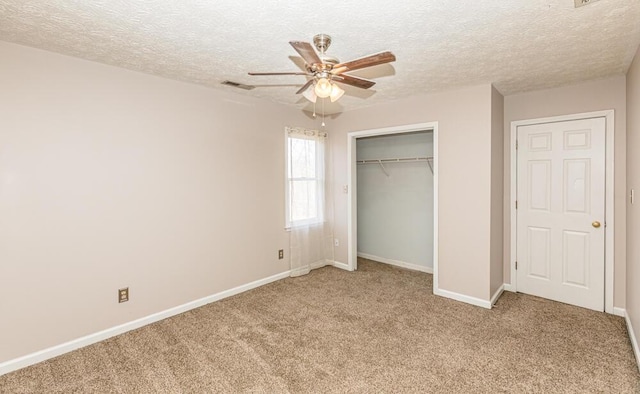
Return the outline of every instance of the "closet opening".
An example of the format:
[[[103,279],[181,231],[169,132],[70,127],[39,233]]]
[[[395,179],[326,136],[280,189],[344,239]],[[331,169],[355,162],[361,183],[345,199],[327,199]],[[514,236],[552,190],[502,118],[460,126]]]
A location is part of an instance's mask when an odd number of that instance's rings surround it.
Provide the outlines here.
[[[356,270],[358,256],[379,262],[433,274],[434,292],[437,288],[438,257],[437,238],[437,201],[438,191],[437,122],[359,131],[348,133],[348,181],[347,190],[349,194],[348,215],[348,265],[350,270]]]

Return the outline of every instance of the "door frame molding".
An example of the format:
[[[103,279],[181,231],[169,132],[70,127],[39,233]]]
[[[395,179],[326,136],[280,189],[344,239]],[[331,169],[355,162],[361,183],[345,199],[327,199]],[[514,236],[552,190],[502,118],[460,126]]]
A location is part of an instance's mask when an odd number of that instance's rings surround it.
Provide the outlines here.
[[[511,219],[510,240],[511,253],[510,257],[511,275],[511,289],[517,292],[517,277],[515,267],[515,263],[517,256],[517,213],[515,208],[517,179],[517,159],[516,140],[518,127],[529,125],[595,118],[605,118],[605,313],[614,314],[613,300],[614,296],[614,132],[615,128],[614,115],[614,110],[598,111],[558,116],[523,120],[511,122],[510,146],[511,156],[510,169],[511,173],[510,192],[510,215]]]
[[[435,293],[438,289],[438,167],[438,122],[428,122],[381,128],[349,132],[347,135],[347,188],[348,196],[347,213],[348,270],[353,271],[357,269],[357,189],[356,140],[358,138],[383,135],[407,133],[419,131],[433,131],[433,183],[434,222],[433,269],[433,289]]]

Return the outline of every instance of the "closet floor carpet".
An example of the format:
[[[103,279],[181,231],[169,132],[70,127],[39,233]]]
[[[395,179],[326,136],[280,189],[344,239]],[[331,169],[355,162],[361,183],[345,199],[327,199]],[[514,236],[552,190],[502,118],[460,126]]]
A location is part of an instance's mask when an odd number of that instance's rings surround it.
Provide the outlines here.
[[[261,392],[266,393],[347,392],[535,393],[640,392],[640,378],[623,318],[520,294],[504,293],[492,311],[432,295],[432,275],[405,270],[361,259],[358,271],[352,273],[329,267],[317,270],[304,277],[285,279],[153,324],[18,371],[0,377],[0,393],[59,393],[144,393]]]

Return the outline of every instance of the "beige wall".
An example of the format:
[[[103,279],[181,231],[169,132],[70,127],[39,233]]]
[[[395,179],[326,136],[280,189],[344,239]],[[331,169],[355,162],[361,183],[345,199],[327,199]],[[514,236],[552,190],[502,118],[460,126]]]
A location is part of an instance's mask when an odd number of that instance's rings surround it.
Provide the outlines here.
[[[503,163],[504,151],[504,97],[494,88],[492,88],[491,95],[491,221],[490,294],[492,297],[504,283],[503,270],[503,175],[504,167]]]
[[[634,204],[630,204],[630,199],[626,199],[628,203],[627,208],[627,234],[629,242],[627,244],[627,266],[626,307],[627,313],[634,329],[635,338],[640,340],[640,205],[640,159],[639,155],[640,149],[640,47],[627,75],[627,165],[627,182],[628,190],[634,189],[635,195]]]
[[[504,167],[504,277],[506,283],[511,283],[510,240],[510,219],[511,199],[510,195],[511,179],[510,167],[511,141],[511,121],[555,116],[611,109],[615,110],[615,153],[614,206],[615,232],[614,269],[615,273],[614,284],[614,306],[623,308],[625,304],[626,238],[626,118],[625,76],[619,76],[575,85],[514,95],[505,97],[504,150],[505,148]]]
[[[0,345],[0,363],[36,351],[287,270],[289,259],[277,260],[277,250],[289,248],[284,226],[283,127],[287,125],[313,126],[299,111],[251,98],[142,74],[7,43],[0,43],[0,240],[0,315],[4,323]],[[347,132],[435,121],[439,122],[439,288],[487,301],[504,279],[509,282],[509,187],[510,121],[615,108],[616,112],[616,306],[625,306],[625,77],[618,77],[574,86],[503,97],[488,84],[416,97],[344,113],[327,121],[332,151],[335,233],[340,242],[335,260],[347,263],[347,196],[341,189],[347,182]],[[630,151],[639,149],[638,111],[629,113]],[[638,107],[638,61],[629,75],[629,102]],[[629,314],[640,319],[638,292],[628,286]],[[629,244],[630,284],[640,280],[632,265],[640,253]],[[124,304],[116,303],[116,289],[129,285],[132,300]],[[630,205],[629,233],[637,235],[640,221]],[[639,178],[640,168],[630,155],[629,185]]]
[[[491,202],[491,85],[483,85],[447,92],[413,97],[378,106],[343,113],[328,125],[331,135],[335,182],[335,225],[334,232],[340,243],[335,252],[336,260],[347,264],[347,210],[348,196],[342,192],[342,186],[347,184],[347,132],[436,121],[439,122],[438,146],[439,174],[439,285],[442,289],[488,301],[490,297],[489,278]]]
[[[15,45],[0,42],[0,318],[1,322],[0,363],[14,358],[288,270],[288,260],[277,260],[277,249],[288,249],[288,238],[284,229],[284,126],[289,124],[305,126],[306,118],[300,112],[258,100]],[[117,289],[129,285],[132,300],[123,304],[116,303]]]

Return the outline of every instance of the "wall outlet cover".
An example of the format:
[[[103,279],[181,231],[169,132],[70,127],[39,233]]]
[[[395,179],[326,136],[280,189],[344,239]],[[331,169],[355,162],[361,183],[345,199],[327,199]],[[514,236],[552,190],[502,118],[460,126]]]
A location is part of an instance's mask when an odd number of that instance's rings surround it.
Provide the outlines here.
[[[118,290],[118,302],[120,303],[127,302],[129,299],[129,288],[127,287]]]

